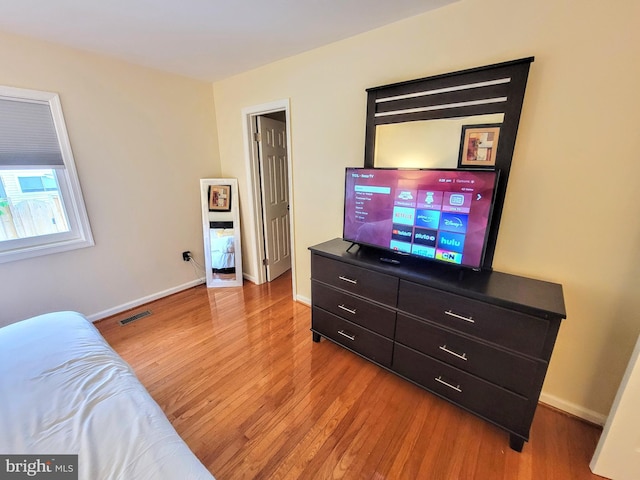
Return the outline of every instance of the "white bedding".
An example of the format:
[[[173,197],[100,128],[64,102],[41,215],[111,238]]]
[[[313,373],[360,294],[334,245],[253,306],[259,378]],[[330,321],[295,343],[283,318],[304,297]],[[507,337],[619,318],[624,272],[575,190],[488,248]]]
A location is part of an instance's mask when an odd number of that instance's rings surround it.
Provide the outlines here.
[[[214,269],[224,269],[233,268],[235,265],[235,251],[234,234],[233,229],[211,229],[210,232],[211,258],[211,267]]]
[[[213,478],[178,435],[160,408],[138,380],[133,371],[106,342],[94,326],[81,315],[73,312],[58,312],[29,319],[0,329],[0,453],[7,454],[78,454],[79,479],[94,480],[110,479],[145,480],[209,479]]]

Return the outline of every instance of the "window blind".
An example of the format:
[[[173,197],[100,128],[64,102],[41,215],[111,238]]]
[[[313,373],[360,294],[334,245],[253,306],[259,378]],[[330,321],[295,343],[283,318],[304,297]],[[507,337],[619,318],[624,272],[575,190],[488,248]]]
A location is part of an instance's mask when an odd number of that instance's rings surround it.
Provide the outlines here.
[[[11,100],[0,98],[0,167],[41,167],[45,166],[53,168],[64,166],[63,159],[50,106],[48,103],[16,100]]]

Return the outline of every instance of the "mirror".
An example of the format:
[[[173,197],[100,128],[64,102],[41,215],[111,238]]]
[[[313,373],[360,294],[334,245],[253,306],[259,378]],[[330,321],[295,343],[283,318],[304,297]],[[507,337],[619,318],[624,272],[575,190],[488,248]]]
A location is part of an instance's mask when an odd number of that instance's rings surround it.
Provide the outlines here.
[[[216,179],[200,179],[202,212],[206,281],[207,287],[222,287],[241,286],[243,282],[241,250],[239,213],[237,180],[232,178],[220,178]]]
[[[505,118],[503,113],[490,114],[429,120],[403,122],[403,123],[384,124],[376,126],[376,132],[374,154],[374,162],[376,167],[402,168],[457,168],[461,136],[462,126],[486,124],[501,124]]]
[[[458,168],[458,157],[464,168],[494,168],[500,171],[493,212],[482,269],[491,269],[508,181],[530,65],[535,58],[529,57],[515,60],[386,85],[367,89],[367,118],[365,136],[364,166],[368,168],[384,167],[429,168]],[[461,140],[463,128],[465,133],[464,141]]]

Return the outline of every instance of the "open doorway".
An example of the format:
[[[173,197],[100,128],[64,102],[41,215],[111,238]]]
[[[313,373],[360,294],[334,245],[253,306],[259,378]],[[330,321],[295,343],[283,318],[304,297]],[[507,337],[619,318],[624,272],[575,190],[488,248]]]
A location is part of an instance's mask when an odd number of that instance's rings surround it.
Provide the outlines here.
[[[251,256],[254,260],[253,271],[255,272],[254,281],[259,284],[273,280],[291,269],[293,297],[296,297],[296,286],[293,232],[293,212],[290,127],[289,114],[289,100],[284,100],[243,109],[246,148],[245,148],[249,186],[251,215],[254,239],[247,244],[247,249],[253,249]]]

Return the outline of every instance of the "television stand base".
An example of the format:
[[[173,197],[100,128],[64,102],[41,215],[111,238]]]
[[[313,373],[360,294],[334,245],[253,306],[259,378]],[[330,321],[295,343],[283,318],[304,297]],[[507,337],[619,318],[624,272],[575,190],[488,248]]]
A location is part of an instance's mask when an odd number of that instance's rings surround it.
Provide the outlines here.
[[[351,244],[346,250],[346,252],[349,252],[351,249],[352,248],[357,245],[359,246],[359,244],[354,242],[351,242]]]

